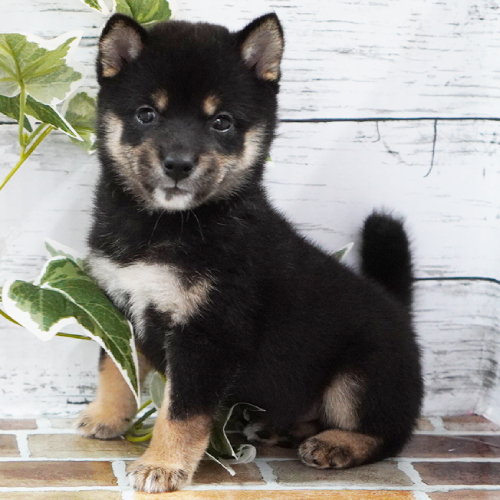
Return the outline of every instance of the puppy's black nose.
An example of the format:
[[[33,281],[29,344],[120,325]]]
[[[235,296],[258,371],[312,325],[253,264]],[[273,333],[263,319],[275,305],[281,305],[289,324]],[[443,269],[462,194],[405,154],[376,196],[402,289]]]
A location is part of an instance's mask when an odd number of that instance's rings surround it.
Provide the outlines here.
[[[165,173],[176,182],[183,180],[189,176],[195,167],[195,159],[193,155],[184,153],[169,153],[166,157],[163,163]]]

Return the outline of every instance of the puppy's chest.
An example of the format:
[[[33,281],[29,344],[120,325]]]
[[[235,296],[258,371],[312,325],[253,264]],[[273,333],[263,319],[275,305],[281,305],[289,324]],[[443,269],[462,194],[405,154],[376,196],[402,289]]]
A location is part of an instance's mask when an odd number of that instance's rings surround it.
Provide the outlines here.
[[[199,277],[187,279],[180,269],[172,265],[151,263],[140,261],[127,265],[121,265],[102,255],[92,253],[88,258],[88,264],[91,275],[108,295],[114,304],[129,315],[137,335],[142,337],[147,326],[147,311],[151,308],[168,316],[172,327],[176,325],[186,324],[200,309],[207,302],[212,283],[204,277]]]

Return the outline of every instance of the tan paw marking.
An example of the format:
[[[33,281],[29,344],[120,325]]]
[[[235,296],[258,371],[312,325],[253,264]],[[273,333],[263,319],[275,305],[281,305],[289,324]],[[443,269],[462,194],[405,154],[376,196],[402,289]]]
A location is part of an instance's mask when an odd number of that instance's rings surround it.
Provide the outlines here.
[[[128,471],[128,477],[131,485],[134,489],[150,493],[158,493],[174,491],[180,489],[190,481],[190,474],[185,470],[180,467],[166,465],[159,462],[155,463],[142,462],[141,460],[137,460],[130,467]]]
[[[337,430],[328,430],[306,440],[299,446],[299,456],[303,463],[309,466],[320,469],[330,468],[341,469],[363,464],[370,461],[376,448],[381,443],[378,439],[365,435],[352,432]]]
[[[121,436],[131,426],[131,419],[127,418],[120,418],[119,416],[106,412],[100,411],[99,407],[91,403],[88,408],[81,412],[75,423],[76,430],[81,435],[86,437],[105,440],[115,438]]]
[[[341,446],[336,446],[325,442],[315,438],[310,438],[303,443],[299,448],[299,455],[303,463],[309,466],[320,469],[331,468],[345,468],[350,466],[352,462],[352,456],[348,448]]]

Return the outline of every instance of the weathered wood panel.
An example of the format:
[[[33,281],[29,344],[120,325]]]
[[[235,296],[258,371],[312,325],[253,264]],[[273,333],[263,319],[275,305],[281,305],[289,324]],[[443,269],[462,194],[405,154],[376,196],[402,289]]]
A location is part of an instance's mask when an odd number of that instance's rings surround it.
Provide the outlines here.
[[[434,121],[381,122],[301,124],[287,123],[282,125],[272,153],[275,164],[267,173],[271,197],[313,238],[330,249],[352,239],[363,218],[375,207],[386,207],[406,216],[414,242],[418,274],[424,276],[441,276],[456,275],[500,277],[500,266],[496,256],[500,237],[498,221],[500,206],[500,168],[498,160],[498,142],[500,123],[479,121],[438,122],[434,135]]]
[[[429,414],[458,413],[470,411],[484,410],[483,402],[497,382],[498,370],[496,359],[499,345],[498,304],[500,297],[500,288],[499,284],[477,281],[462,281],[432,281],[418,282],[416,289],[415,320],[423,351],[426,394],[424,412]],[[491,414],[497,421],[499,416]]]
[[[500,117],[500,74],[495,64],[500,58],[499,3],[491,0],[426,0],[400,1],[340,0],[333,2],[322,0],[295,1],[289,0],[258,0],[250,2],[231,0],[182,0],[178,18],[224,24],[233,29],[239,29],[254,17],[269,11],[276,11],[283,21],[287,39],[281,100],[283,118],[340,118],[448,116],[455,117]],[[95,38],[104,19],[101,15],[91,12],[76,0],[28,0],[24,2],[10,2],[10,8],[0,20],[0,32],[22,30],[46,37],[59,35],[63,31],[83,29],[86,39],[77,56],[89,65],[92,76]]]

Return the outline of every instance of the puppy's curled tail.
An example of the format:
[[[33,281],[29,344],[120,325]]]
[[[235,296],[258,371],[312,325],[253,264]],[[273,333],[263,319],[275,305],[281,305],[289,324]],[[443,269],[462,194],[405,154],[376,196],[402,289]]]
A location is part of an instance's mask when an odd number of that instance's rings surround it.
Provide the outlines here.
[[[361,264],[363,274],[379,283],[390,293],[410,309],[412,303],[413,287],[413,268],[409,240],[402,221],[382,212],[373,212],[365,221],[362,231]]]

